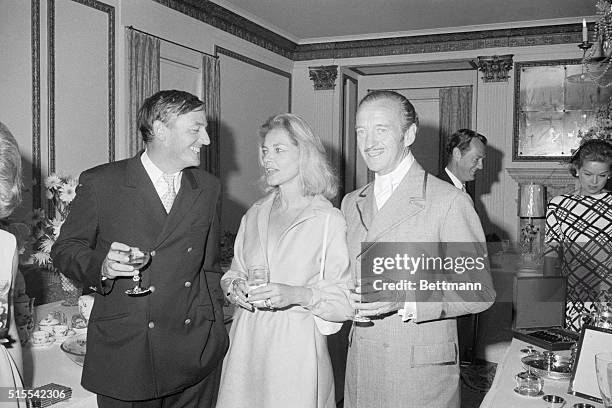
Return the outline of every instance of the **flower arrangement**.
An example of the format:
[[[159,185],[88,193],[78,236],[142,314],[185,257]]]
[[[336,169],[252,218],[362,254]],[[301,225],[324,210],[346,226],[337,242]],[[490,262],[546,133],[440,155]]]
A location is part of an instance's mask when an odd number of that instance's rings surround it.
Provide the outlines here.
[[[53,173],[45,179],[46,196],[51,202],[50,217],[46,217],[43,209],[34,210],[31,225],[32,236],[35,240],[34,246],[31,256],[33,263],[40,266],[53,267],[50,255],[51,249],[58,237],[62,226],[69,213],[71,204],[76,194],[76,188],[78,184],[78,179],[70,176],[60,176]]]

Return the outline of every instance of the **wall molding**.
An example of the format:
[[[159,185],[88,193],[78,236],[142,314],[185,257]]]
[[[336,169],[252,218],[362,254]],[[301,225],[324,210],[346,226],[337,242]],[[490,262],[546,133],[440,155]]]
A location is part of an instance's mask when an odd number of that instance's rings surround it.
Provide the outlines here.
[[[264,63],[253,59],[238,53],[217,45],[215,45],[214,51],[214,55],[218,56],[219,54],[227,56],[243,62],[265,70],[279,75],[285,77],[289,80],[288,93],[288,111],[291,112],[292,81],[292,74],[290,73]]]
[[[326,90],[331,90],[335,89],[336,84],[336,80],[338,73],[338,65],[329,65],[327,66],[317,66],[309,67],[309,76],[313,83],[315,91]]]
[[[115,8],[112,6],[97,0],[70,0],[76,3],[101,11],[108,14],[107,30],[108,86],[108,160],[110,162],[115,161]],[[55,0],[47,0],[48,47],[48,122],[49,126],[48,133],[48,172],[52,173],[56,171],[55,159]]]
[[[306,44],[298,44],[211,1],[189,0],[152,0],[158,3],[196,19],[294,61],[300,61],[394,55],[433,53],[501,48],[563,44],[579,44],[582,39],[582,27],[579,23],[536,27],[530,27],[428,35],[393,37],[376,39],[344,41]],[[590,23],[590,30],[594,30],[594,24]]]
[[[32,71],[31,75],[32,81],[32,209],[39,208],[41,204],[42,181],[41,166],[41,150],[40,146],[41,138],[41,123],[40,84],[40,0],[31,0],[31,55]]]

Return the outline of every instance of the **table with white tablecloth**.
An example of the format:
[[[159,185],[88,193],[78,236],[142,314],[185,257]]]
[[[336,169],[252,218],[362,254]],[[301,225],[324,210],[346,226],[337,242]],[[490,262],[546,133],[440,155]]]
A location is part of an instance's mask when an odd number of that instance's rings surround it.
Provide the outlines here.
[[[519,395],[514,392],[515,383],[514,376],[521,371],[525,371],[520,360],[526,355],[520,351],[530,344],[514,338],[502,361],[498,364],[495,378],[491,387],[479,408],[530,408],[528,407],[540,408],[548,406],[540,397],[528,397]],[[567,393],[569,380],[554,380],[544,379],[543,394],[552,394],[560,396],[566,400],[565,408],[570,408],[577,402],[588,403],[598,408],[602,408],[603,405]],[[569,355],[569,350],[557,353],[564,355]],[[540,347],[536,347],[536,350],[543,351]]]
[[[67,407],[76,408],[97,407],[96,396],[83,388],[80,384],[82,367],[71,360],[60,348],[58,343],[42,348],[35,348],[28,342],[23,348],[24,381],[26,388],[34,388],[52,383],[70,387],[72,391],[72,399],[52,405],[53,407],[62,408]],[[64,313],[69,322],[74,314],[79,314],[78,306],[62,306],[60,301],[37,306],[35,310],[36,319],[40,320],[49,314],[58,311]]]

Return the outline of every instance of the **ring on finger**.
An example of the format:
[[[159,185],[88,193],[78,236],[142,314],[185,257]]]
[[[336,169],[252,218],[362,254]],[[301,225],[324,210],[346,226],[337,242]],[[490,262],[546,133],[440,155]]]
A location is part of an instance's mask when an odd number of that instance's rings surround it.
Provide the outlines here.
[[[265,300],[265,303],[266,307],[270,308],[271,310],[273,307],[271,303],[271,299],[269,298]]]

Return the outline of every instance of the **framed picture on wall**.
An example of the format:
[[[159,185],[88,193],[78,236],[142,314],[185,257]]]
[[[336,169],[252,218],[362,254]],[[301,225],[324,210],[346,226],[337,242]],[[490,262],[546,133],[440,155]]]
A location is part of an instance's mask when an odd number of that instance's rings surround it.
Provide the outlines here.
[[[599,87],[593,82],[579,59],[566,60],[519,62],[515,63],[515,78],[513,144],[513,161],[532,161],[568,159],[579,144],[578,131],[585,131],[594,126],[598,108],[607,104],[612,94],[612,89]]]

